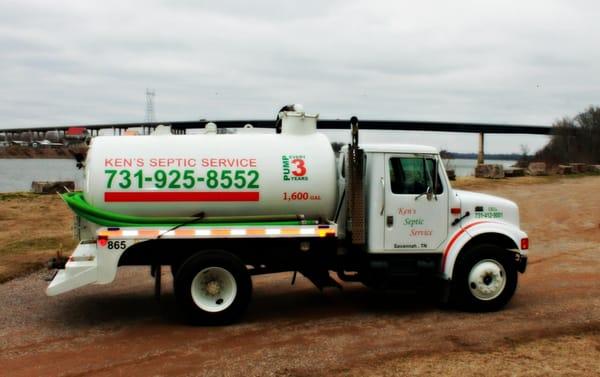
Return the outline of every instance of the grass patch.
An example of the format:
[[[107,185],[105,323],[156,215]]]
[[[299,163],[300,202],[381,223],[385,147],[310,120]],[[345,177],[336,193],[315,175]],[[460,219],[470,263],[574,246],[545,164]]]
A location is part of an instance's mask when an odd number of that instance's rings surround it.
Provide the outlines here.
[[[4,201],[18,199],[30,199],[34,198],[39,197],[39,194],[37,194],[26,192],[15,192],[13,193],[0,193],[0,201]]]
[[[514,177],[498,179],[476,178],[472,176],[464,177],[458,177],[455,181],[451,182],[451,187],[458,189],[474,189],[491,187],[514,186],[537,184],[550,184],[557,183],[565,179],[571,180],[576,179],[581,179],[589,177],[595,177],[600,176],[600,173],[586,172],[588,173],[583,173],[564,175],[558,175],[532,176]]]
[[[69,248],[74,245],[75,241],[68,237],[55,237],[44,237],[18,240],[7,244],[0,247],[0,255],[21,253],[29,251],[33,251],[50,249],[54,249],[58,251],[65,251],[65,247]]]
[[[600,176],[600,172],[587,172],[583,173],[576,173],[568,174],[560,177],[571,178],[580,178],[590,176]]]
[[[23,192],[0,194],[0,282],[4,282],[16,277],[21,276],[44,267],[45,262],[56,255],[57,251],[61,251],[66,256],[70,255],[77,243],[72,236],[72,228],[73,214],[57,195],[41,195]]]

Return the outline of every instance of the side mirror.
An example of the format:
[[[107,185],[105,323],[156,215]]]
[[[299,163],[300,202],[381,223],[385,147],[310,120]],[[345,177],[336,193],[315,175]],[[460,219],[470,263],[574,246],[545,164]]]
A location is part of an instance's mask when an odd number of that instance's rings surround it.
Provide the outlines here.
[[[426,192],[426,196],[428,201],[431,201],[434,195],[434,191],[432,191],[431,186],[428,186]]]

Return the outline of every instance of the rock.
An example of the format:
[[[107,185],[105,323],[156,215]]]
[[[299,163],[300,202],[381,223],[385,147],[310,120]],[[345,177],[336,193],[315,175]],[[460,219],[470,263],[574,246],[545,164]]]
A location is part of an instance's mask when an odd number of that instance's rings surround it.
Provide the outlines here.
[[[517,177],[524,176],[525,174],[525,169],[523,168],[511,168],[513,167],[504,169],[504,173],[505,177]]]
[[[33,181],[31,191],[38,194],[43,194],[62,193],[68,190],[73,191],[75,186],[74,181]]]
[[[447,177],[448,175],[449,180],[453,180],[452,181],[456,180],[456,176],[455,171],[454,169],[446,169]]]
[[[568,164],[572,167],[572,171],[575,173],[583,173],[587,171],[588,171],[588,165],[584,163],[570,163]]]
[[[529,164],[528,169],[529,174],[533,176],[547,175],[547,170],[546,163],[542,162],[533,162]]]
[[[573,169],[572,166],[568,165],[559,165],[558,167],[557,174],[562,175],[572,174],[573,173]]]
[[[481,164],[475,167],[475,177],[497,179],[505,177],[504,172],[503,166],[499,164]]]

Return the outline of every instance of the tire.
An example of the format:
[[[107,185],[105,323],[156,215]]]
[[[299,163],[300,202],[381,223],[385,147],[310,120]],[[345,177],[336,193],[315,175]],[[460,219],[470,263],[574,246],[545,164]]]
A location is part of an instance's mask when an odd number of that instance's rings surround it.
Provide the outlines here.
[[[451,303],[464,310],[481,312],[496,311],[504,307],[512,297],[517,287],[518,277],[515,261],[511,252],[492,244],[480,244],[461,252],[455,266],[451,290]]]
[[[177,270],[174,285],[176,301],[189,323],[195,325],[223,325],[231,323],[240,318],[247,308],[251,297],[252,289],[252,281],[244,263],[237,257],[229,252],[221,251],[210,251],[197,254],[191,257]]]
[[[170,267],[171,273],[174,280],[176,276],[178,271],[181,267],[181,262],[173,262]]]

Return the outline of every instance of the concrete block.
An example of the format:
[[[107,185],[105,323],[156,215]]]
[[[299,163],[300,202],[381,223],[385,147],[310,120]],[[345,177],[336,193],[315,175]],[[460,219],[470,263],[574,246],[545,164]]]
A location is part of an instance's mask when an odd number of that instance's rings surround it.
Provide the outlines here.
[[[573,172],[573,167],[569,165],[559,165],[557,170],[557,174],[561,175],[565,175],[572,174]]]
[[[588,171],[594,173],[600,173],[600,165],[588,165]]]
[[[514,168],[510,167],[512,168],[505,168],[504,171],[505,177],[517,177],[524,176],[525,174],[525,169],[523,168]]]
[[[505,177],[504,172],[503,166],[499,164],[481,164],[475,167],[475,177],[497,179]]]
[[[572,171],[575,173],[583,173],[587,171],[588,171],[588,165],[584,163],[570,163],[568,164],[572,167]]]
[[[43,194],[62,193],[68,190],[73,191],[75,186],[74,181],[33,181],[31,191],[38,194]]]
[[[542,162],[533,162],[529,164],[528,169],[529,174],[533,176],[547,175],[547,168],[546,163]]]
[[[446,171],[447,175],[450,180],[455,180],[456,178],[455,170],[453,169],[446,169]]]

